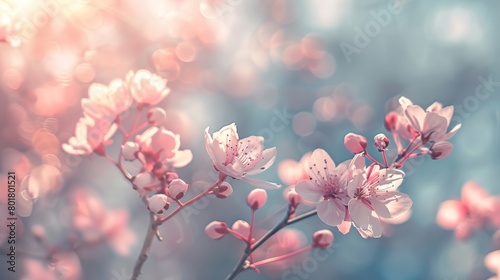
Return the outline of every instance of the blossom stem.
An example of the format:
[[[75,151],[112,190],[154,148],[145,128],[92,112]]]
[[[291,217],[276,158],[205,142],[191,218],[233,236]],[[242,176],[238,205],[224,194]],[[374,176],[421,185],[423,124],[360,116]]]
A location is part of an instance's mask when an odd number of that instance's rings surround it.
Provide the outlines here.
[[[385,164],[385,168],[388,168],[389,165],[388,164],[387,156],[385,150],[382,151],[383,159]]]
[[[150,213],[150,224],[142,247],[141,252],[136,262],[134,267],[133,274],[130,279],[133,280],[137,280],[141,273],[142,267],[147,259],[148,258],[152,243],[154,238],[157,234],[158,226],[156,222],[155,221],[155,217],[153,213]]]
[[[421,142],[419,143],[408,153],[403,157],[399,163],[402,166],[405,161],[410,158],[413,153],[424,144]]]
[[[220,178],[211,186],[201,193],[191,199],[187,201],[177,208],[167,216],[158,220],[157,219],[157,224],[160,225],[171,218],[176,214],[186,207],[195,202],[206,195],[210,193],[214,188],[218,186],[225,180],[227,176],[223,175],[218,177]]]
[[[365,149],[365,152],[364,153],[366,157],[374,163],[378,164],[379,166],[383,166],[383,164],[382,164],[371,156]]]
[[[236,237],[241,239],[245,241],[246,243],[250,243],[250,239],[249,239],[245,236],[238,232],[229,228],[228,227],[228,232]]]
[[[252,207],[251,214],[250,226],[248,239],[249,243],[252,239],[253,232],[255,220],[255,211]]]
[[[256,267],[267,264],[283,260],[293,257],[309,250],[313,248],[312,244],[305,247],[289,253],[287,254],[282,255],[274,257],[259,261],[250,265],[253,267]]]
[[[392,162],[396,162],[403,158],[403,157],[407,155],[408,151],[414,143],[418,138],[418,136],[412,139],[408,145],[404,150],[404,151],[398,153],[398,155],[394,161]]]
[[[294,214],[295,208],[289,205],[287,212],[284,218],[276,225],[261,238],[251,246],[247,246],[242,256],[237,264],[233,269],[231,273],[226,277],[226,280],[231,280],[235,279],[238,274],[250,267],[244,267],[245,263],[251,254],[263,244],[271,237],[283,228],[287,226],[303,220],[310,217],[317,215],[317,210],[312,210],[294,218],[290,219],[290,216]]]

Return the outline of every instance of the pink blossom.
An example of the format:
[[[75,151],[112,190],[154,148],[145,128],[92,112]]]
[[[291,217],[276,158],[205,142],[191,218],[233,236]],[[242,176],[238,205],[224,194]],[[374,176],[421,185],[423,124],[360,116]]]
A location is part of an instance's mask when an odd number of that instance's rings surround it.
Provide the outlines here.
[[[367,145],[367,141],[365,137],[352,133],[348,133],[344,138],[344,144],[347,149],[348,150],[352,153],[356,154],[365,151]]]
[[[232,230],[240,234],[245,237],[248,237],[250,233],[250,226],[246,221],[242,220],[238,220],[234,222],[231,228],[232,228]],[[236,235],[235,237],[239,239],[241,239],[240,237]]]
[[[228,228],[226,223],[217,221],[214,221],[207,225],[205,229],[205,233],[211,238],[216,240],[221,238],[225,236],[228,232]]]
[[[413,105],[409,99],[402,97],[400,99],[400,103],[403,108],[406,118],[413,129],[419,133],[423,143],[445,141],[451,138],[460,128],[461,124],[456,125],[451,131],[447,133],[447,130],[450,124],[454,109],[452,105],[444,108],[443,109],[441,104],[436,102],[427,108],[427,112],[417,105]]]
[[[156,126],[159,125],[166,120],[166,112],[161,108],[156,107],[151,109],[150,109],[147,114],[147,118],[149,123]]]
[[[62,145],[63,150],[69,154],[80,155],[89,155],[94,151],[99,154],[104,154],[104,146],[111,144],[111,138],[117,130],[117,125],[105,119],[94,119],[87,117],[82,117],[76,125],[75,136],[69,138],[68,143]]]
[[[324,229],[322,230],[316,231],[313,235],[313,247],[317,247],[323,249],[330,247],[334,240],[334,236],[332,232],[329,230]]]
[[[180,136],[162,127],[152,127],[136,137],[136,142],[139,144],[140,148],[141,159],[146,170],[152,170],[156,163],[166,163],[175,168],[180,168],[185,166],[190,163],[193,157],[191,150],[179,150],[181,142],[180,141]]]
[[[251,191],[247,197],[247,203],[251,209],[256,210],[262,207],[266,203],[267,199],[267,194],[265,190],[261,189],[255,189]]]
[[[443,228],[455,230],[455,236],[459,239],[467,238],[473,231],[480,229],[488,225],[495,227],[500,227],[500,219],[498,214],[500,209],[500,198],[489,195],[483,188],[473,181],[466,182],[462,189],[461,200],[447,200],[440,204],[436,219],[438,224]]]
[[[148,201],[148,209],[152,212],[159,215],[163,213],[169,207],[170,203],[169,204],[169,199],[166,195],[162,194],[156,194],[152,196],[151,196]]]
[[[285,160],[279,163],[278,170],[278,174],[280,178],[285,184],[290,185],[294,185],[301,181],[305,180],[309,180],[308,172],[309,168],[308,164],[311,153],[307,153],[302,156],[299,162],[292,160]]]
[[[354,157],[353,164],[358,167],[353,176],[353,180],[349,182],[348,189],[349,196],[352,198],[349,202],[348,207],[350,216],[357,229],[361,232],[363,237],[380,237],[382,233],[382,226],[380,218],[393,218],[402,214],[411,207],[412,202],[408,195],[396,191],[403,181],[404,173],[399,170],[391,168],[387,169],[382,169],[377,165],[372,165],[366,168],[363,156],[359,154]]]
[[[128,161],[132,161],[136,159],[137,157],[137,153],[139,152],[140,148],[138,144],[134,142],[129,142],[131,141],[127,142],[121,146],[121,149],[124,160]]]
[[[82,279],[82,270],[79,258],[74,252],[60,252],[53,255],[52,254],[50,263],[43,263],[38,260],[28,259],[23,262],[23,269],[24,275],[19,279],[24,280],[57,280],[61,279],[70,280],[77,280]]]
[[[177,200],[182,198],[189,187],[190,186],[183,181],[184,180],[179,179],[175,179],[170,182],[170,183],[168,187],[168,195],[173,199]]]
[[[226,198],[232,194],[233,193],[233,189],[231,185],[227,182],[222,182],[220,185],[214,188],[213,192],[217,198]]]
[[[104,118],[113,119],[130,107],[133,101],[126,84],[120,79],[114,79],[108,86],[98,83],[93,83],[89,88],[89,98],[82,99],[81,103],[85,114],[96,119]]]
[[[317,203],[318,216],[325,223],[332,226],[337,226],[342,223],[345,217],[346,208],[349,198],[346,190],[348,178],[348,162],[344,162],[336,166],[334,162],[328,154],[323,149],[315,149],[312,154],[309,161],[309,176],[310,180],[299,182],[295,188],[296,192],[305,200]]]
[[[381,152],[387,150],[387,148],[389,145],[389,141],[387,137],[384,134],[380,133],[381,134],[377,134],[374,138],[374,146]]]
[[[263,146],[264,138],[257,136],[252,136],[242,139],[238,137],[236,125],[234,123],[224,127],[213,135],[213,139],[209,132],[209,127],[205,132],[205,144],[207,152],[212,160],[216,169],[220,172],[235,179],[242,180],[258,188],[275,188],[279,187],[277,184],[260,180],[248,178],[247,175],[256,175],[267,169],[273,164],[276,154],[276,148],[271,148],[263,150]]]
[[[442,141],[434,143],[433,143],[431,147],[429,149],[431,156],[432,159],[437,160],[443,159],[449,156],[451,153],[453,149],[453,144],[450,143],[446,141]]]
[[[91,244],[97,242],[108,241],[115,251],[121,255],[128,255],[130,248],[135,242],[136,238],[133,232],[127,227],[128,221],[128,215],[127,211],[123,209],[117,210],[112,210],[106,209],[104,205],[100,199],[92,194],[82,190],[79,190],[73,193],[72,200],[73,226],[79,231],[86,243]]]
[[[155,105],[165,98],[171,90],[167,86],[167,80],[146,70],[141,69],[135,73],[131,72],[127,73],[127,80],[129,83],[131,94],[134,100],[139,104]]]
[[[487,254],[484,260],[484,264],[492,273],[496,274],[496,278],[500,278],[500,250],[496,250]]]

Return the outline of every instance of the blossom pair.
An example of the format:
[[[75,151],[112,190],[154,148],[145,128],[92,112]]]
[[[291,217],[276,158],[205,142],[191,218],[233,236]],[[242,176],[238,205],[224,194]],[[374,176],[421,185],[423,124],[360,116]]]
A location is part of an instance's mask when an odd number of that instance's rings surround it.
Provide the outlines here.
[[[364,156],[360,154],[355,155],[353,159],[343,162],[336,166],[330,156],[323,149],[316,149],[312,154],[309,160],[309,180],[299,182],[294,189],[305,200],[317,203],[318,216],[325,223],[332,226],[338,226],[340,231],[344,233],[348,232],[352,222],[363,237],[380,237],[382,233],[382,225],[380,218],[390,219],[401,215],[411,207],[412,201],[407,195],[397,191],[403,180],[404,175],[402,171],[392,168],[383,168],[375,164],[366,167]]]

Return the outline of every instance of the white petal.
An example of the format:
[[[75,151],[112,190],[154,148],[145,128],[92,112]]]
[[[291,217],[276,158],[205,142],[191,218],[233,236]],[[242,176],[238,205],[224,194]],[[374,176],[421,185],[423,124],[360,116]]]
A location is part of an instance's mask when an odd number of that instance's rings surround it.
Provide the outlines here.
[[[419,106],[415,105],[410,105],[405,109],[405,114],[410,124],[414,129],[418,131],[422,131],[423,124],[426,114],[424,110]]]
[[[348,205],[349,213],[351,219],[355,224],[357,226],[363,229],[367,229],[369,224],[369,220],[371,215],[372,210],[369,209],[361,200],[357,199],[351,199]]]
[[[265,170],[269,168],[274,162],[276,157],[276,149],[275,147],[264,150],[262,153],[262,158],[256,163],[254,167],[247,172],[248,175],[254,175],[260,173]]]
[[[393,218],[398,216],[410,209],[412,205],[412,201],[408,195],[400,192],[390,192],[377,197],[379,201],[386,206],[391,216],[387,217],[383,216],[377,211],[377,214],[384,218]]]
[[[321,199],[323,195],[320,191],[319,187],[309,180],[305,181],[302,181],[298,183],[295,187],[295,191],[305,200],[313,202],[317,202]]]
[[[329,199],[327,200],[323,200],[318,203],[317,208],[318,216],[322,221],[328,225],[333,226],[337,226],[342,223],[345,217],[345,206],[340,203],[337,199]]]
[[[312,178],[317,180],[319,185],[324,184],[328,182],[328,176],[335,167],[335,163],[334,162],[325,150],[321,149],[317,149],[313,151],[309,160],[309,174]]]
[[[363,183],[365,179],[363,175],[364,174],[355,174],[352,179],[348,184],[347,189],[349,197],[353,198],[358,188],[361,188]]]
[[[377,190],[385,192],[390,191],[394,191],[402,184],[405,173],[402,171],[397,169],[389,168],[387,169],[381,169],[378,174],[379,176],[378,181],[379,187],[378,185]]]
[[[169,162],[173,162],[173,167],[175,168],[179,168],[184,167],[190,163],[192,161],[193,157],[191,150],[187,149],[185,150],[180,150],[175,153],[174,157],[168,160]]]
[[[246,177],[245,176],[242,180],[255,187],[265,189],[273,189],[280,188],[281,186],[277,184],[270,182],[260,180]]]

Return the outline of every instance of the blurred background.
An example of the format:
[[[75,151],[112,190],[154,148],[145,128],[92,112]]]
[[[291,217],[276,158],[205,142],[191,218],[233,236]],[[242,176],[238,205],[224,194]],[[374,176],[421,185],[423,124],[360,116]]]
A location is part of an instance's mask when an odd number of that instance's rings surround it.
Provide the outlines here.
[[[259,274],[247,270],[237,279],[485,279],[492,275],[483,266],[484,256],[493,249],[491,242],[492,230],[485,230],[466,240],[456,240],[453,231],[440,228],[436,223],[436,214],[441,201],[460,198],[462,184],[473,179],[491,194],[499,195],[500,154],[496,139],[500,139],[500,2],[495,0],[470,1],[290,0],[103,0],[13,0],[1,1],[2,19],[8,15],[19,28],[13,37],[0,45],[0,158],[2,182],[6,181],[7,171],[16,170],[18,189],[31,183],[40,187],[43,193],[33,205],[24,205],[31,214],[18,220],[17,275],[8,272],[5,260],[0,263],[0,279],[53,279],[41,277],[51,265],[44,256],[47,247],[71,253],[62,269],[75,269],[76,279],[117,280],[128,279],[147,229],[148,214],[137,195],[116,168],[98,156],[84,157],[66,155],[60,147],[74,132],[74,126],[82,114],[80,102],[92,82],[108,83],[114,78],[123,78],[129,70],[147,69],[167,79],[171,92],[160,105],[167,113],[166,128],[181,135],[182,148],[193,150],[194,161],[179,171],[180,177],[193,186],[190,196],[199,191],[195,188],[213,180],[212,164],[205,151],[203,130],[208,126],[214,131],[235,121],[240,136],[260,135],[264,137],[266,147],[278,147],[277,163],[258,178],[283,184],[283,189],[270,191],[267,206],[257,212],[257,227],[262,230],[271,228],[284,214],[283,182],[278,173],[279,162],[290,159],[297,161],[306,153],[322,147],[339,163],[353,157],[343,146],[343,138],[349,131],[371,138],[384,130],[383,119],[395,107],[400,96],[405,96],[425,108],[435,101],[455,106],[457,112],[451,124],[462,123],[462,128],[451,141],[456,146],[451,156],[441,161],[424,160],[410,161],[405,168],[407,177],[400,189],[414,200],[411,216],[406,223],[387,227],[385,236],[379,239],[364,239],[354,230],[344,236],[334,228],[335,246],[324,258],[311,255],[297,264],[302,273],[264,270]],[[224,279],[244,250],[243,245],[230,236],[214,242],[205,235],[204,226],[216,219],[230,224],[239,219],[249,220],[250,212],[244,200],[252,187],[233,179],[234,194],[226,199],[208,199],[162,226],[163,242],[155,241],[152,255],[145,264],[142,279]],[[111,241],[71,251],[81,238],[72,208],[79,203],[99,209],[121,233],[109,237]],[[310,240],[313,232],[328,227],[316,217],[294,225],[303,240]],[[2,184],[2,221],[6,215],[7,190]],[[119,136],[108,151],[114,158],[118,153]],[[2,232],[0,242],[4,259],[6,232]],[[36,239],[44,235],[45,245]]]

